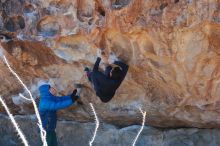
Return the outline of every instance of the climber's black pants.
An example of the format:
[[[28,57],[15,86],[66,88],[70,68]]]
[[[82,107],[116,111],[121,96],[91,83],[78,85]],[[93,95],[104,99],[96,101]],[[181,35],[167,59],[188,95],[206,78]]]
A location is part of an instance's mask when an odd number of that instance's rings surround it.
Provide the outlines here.
[[[100,72],[99,73],[90,71],[87,72],[87,76],[89,81],[90,81],[92,85],[94,90],[96,91],[96,95],[99,97],[102,102],[107,102],[111,100],[114,95],[115,94],[105,94],[98,92],[102,89],[99,88],[103,88],[100,84],[101,81],[100,80],[99,76],[101,74],[107,77],[110,77],[110,73],[112,69],[112,67],[111,66],[107,66],[105,69],[104,74]],[[97,75],[98,73],[99,75]]]
[[[97,83],[98,83],[96,79],[93,75],[93,72],[87,72],[87,75],[88,79],[91,83],[95,91],[97,91],[99,87]]]
[[[91,76],[92,78],[92,72],[89,72],[88,70],[87,75],[88,79],[92,84]]]

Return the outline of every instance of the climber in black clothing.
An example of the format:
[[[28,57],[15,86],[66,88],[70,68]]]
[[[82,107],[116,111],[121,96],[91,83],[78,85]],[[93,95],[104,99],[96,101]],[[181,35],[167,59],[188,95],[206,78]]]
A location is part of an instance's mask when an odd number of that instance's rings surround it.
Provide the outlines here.
[[[124,79],[127,73],[129,66],[124,63],[120,61],[115,61],[112,63],[116,65],[116,67],[113,67],[109,65],[105,68],[105,72],[103,74],[102,72],[98,70],[101,59],[100,57],[97,57],[97,59],[94,66],[92,71],[90,71],[90,69],[86,67],[85,69],[87,76],[89,80],[93,85],[95,92],[96,90],[96,95],[100,98],[102,102],[109,102],[113,97],[114,96],[117,89],[120,85]]]

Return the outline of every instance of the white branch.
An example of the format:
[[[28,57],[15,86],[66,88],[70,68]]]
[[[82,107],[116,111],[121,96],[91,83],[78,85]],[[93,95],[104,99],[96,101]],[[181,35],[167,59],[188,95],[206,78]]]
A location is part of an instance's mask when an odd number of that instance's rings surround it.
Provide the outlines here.
[[[132,146],[135,146],[138,139],[140,135],[144,128],[146,116],[146,110],[144,113],[140,107],[139,109],[143,117],[142,125],[141,128],[138,133],[133,142]]]
[[[38,125],[40,129],[41,137],[42,143],[43,141],[43,146],[47,146],[46,137],[46,132],[43,128],[42,123],[39,112],[37,106],[37,105],[30,91],[20,78],[15,71],[11,68],[9,63],[8,62],[6,57],[4,55],[3,57],[4,61],[12,74],[17,78],[20,83],[28,93],[30,96],[30,100],[32,101],[34,108],[36,116],[38,121]]]
[[[19,96],[24,99],[29,101],[33,101],[32,100],[26,97],[21,93],[19,93]]]
[[[15,120],[13,116],[9,110],[6,104],[0,95],[0,101],[3,106],[5,109],[12,123],[18,134],[25,146],[29,146],[28,141],[27,141],[25,136],[24,135],[22,131]]]
[[[94,115],[95,116],[96,126],[93,136],[89,143],[90,146],[92,146],[93,143],[95,139],[97,132],[97,131],[99,127],[99,121],[96,113],[92,103],[90,103],[91,108]]]

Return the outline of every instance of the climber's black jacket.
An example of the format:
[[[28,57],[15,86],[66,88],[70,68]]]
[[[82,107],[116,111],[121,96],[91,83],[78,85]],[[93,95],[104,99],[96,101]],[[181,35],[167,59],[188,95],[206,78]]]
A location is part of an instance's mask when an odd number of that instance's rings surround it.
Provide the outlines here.
[[[122,72],[121,76],[119,80],[115,80],[110,78],[110,72],[112,68],[111,66],[107,66],[104,73],[103,73],[98,70],[101,59],[102,58],[98,57],[93,68],[93,70],[91,74],[91,82],[93,83],[95,91],[96,91],[96,95],[100,98],[102,102],[107,102],[111,100],[114,96],[117,89],[120,85],[121,83],[124,79],[127,73],[129,66],[120,61],[115,61],[114,64],[120,66],[122,70]]]

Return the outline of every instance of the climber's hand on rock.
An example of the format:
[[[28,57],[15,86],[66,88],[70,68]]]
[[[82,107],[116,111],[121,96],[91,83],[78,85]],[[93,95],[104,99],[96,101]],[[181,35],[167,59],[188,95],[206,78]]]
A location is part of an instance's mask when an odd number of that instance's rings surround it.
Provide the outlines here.
[[[102,62],[105,64],[110,64],[108,62],[108,58],[105,54],[103,55],[102,56]]]
[[[116,61],[118,61],[118,59],[116,55],[112,53],[109,55],[108,61],[110,63],[108,64],[112,64]]]
[[[97,51],[97,57],[100,57],[101,59],[102,53],[102,52],[100,48],[98,48]]]

